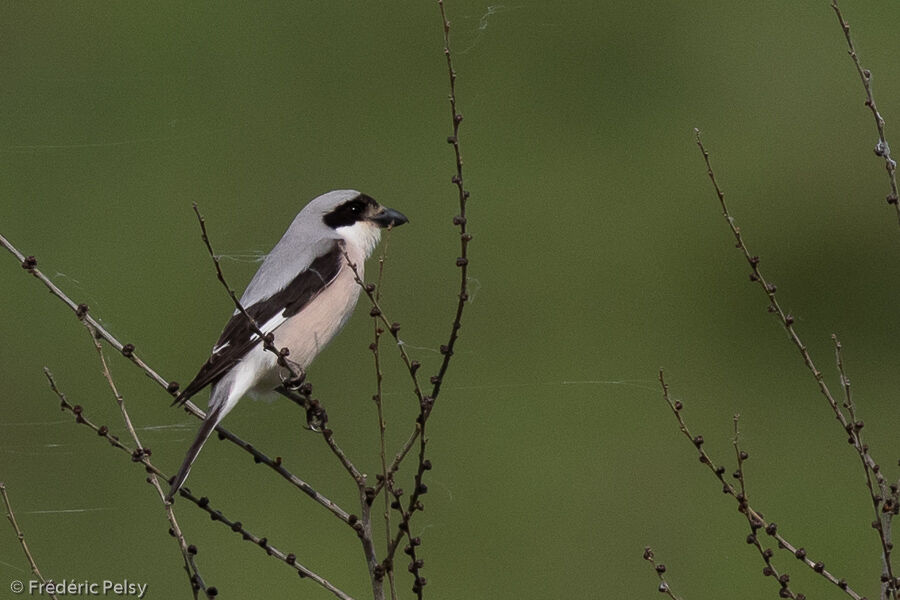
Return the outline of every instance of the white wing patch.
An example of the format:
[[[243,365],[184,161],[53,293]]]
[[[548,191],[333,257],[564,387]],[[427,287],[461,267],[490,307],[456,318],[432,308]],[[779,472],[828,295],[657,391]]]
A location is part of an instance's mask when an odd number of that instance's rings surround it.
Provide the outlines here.
[[[284,310],[282,312],[271,318],[265,323],[259,326],[260,330],[265,334],[273,332],[288,319],[284,316]],[[230,341],[225,341],[223,344],[213,347],[212,354],[217,354],[228,348],[230,345]],[[259,339],[259,335],[253,332],[249,341],[254,342]]]

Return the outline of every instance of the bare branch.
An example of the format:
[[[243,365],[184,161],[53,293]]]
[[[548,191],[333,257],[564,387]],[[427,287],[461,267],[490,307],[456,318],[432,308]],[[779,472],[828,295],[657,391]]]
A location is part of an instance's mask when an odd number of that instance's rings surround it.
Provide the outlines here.
[[[800,598],[801,594],[795,594],[789,587],[790,576],[779,571],[772,562],[774,553],[771,548],[764,548],[758,535],[760,530],[775,540],[778,548],[792,554],[815,572],[837,587],[854,600],[863,600],[863,597],[850,588],[845,580],[836,577],[826,570],[823,562],[810,559],[804,549],[793,544],[780,533],[776,524],[763,518],[762,514],[753,508],[750,504],[744,488],[743,462],[748,458],[748,454],[740,449],[738,441],[737,420],[735,418],[735,436],[733,442],[740,466],[733,475],[740,483],[741,489],[737,489],[725,478],[726,468],[715,463],[704,448],[704,439],[702,435],[693,435],[684,420],[683,415],[684,404],[679,400],[674,400],[670,395],[668,385],[665,381],[663,371],[659,370],[659,378],[664,400],[673,412],[682,433],[698,451],[699,459],[715,476],[722,486],[722,491],[737,500],[739,510],[746,518],[751,531],[745,541],[756,548],[765,565],[763,573],[779,583],[779,596],[789,598]]]
[[[295,390],[285,388],[278,390],[284,395],[306,410],[310,428],[321,433],[329,448],[352,478],[357,487],[360,506],[360,515],[350,515],[347,521],[360,539],[366,560],[375,598],[380,599],[384,597],[383,580],[386,569],[378,560],[374,542],[371,518],[371,506],[377,493],[367,484],[367,476],[357,468],[334,438],[334,432],[328,425],[327,413],[318,400],[311,398],[311,384],[305,383]]]
[[[856,52],[850,33],[850,25],[844,18],[838,6],[836,0],[832,0],[831,6],[834,11],[845,36],[848,46],[848,53],[852,60],[862,82],[866,95],[865,105],[871,110],[876,126],[879,140],[875,147],[875,154],[883,158],[889,179],[890,192],[886,199],[887,203],[894,206],[900,223],[900,208],[898,188],[896,177],[896,162],[891,155],[891,151],[884,132],[885,122],[877,108],[873,94],[871,84],[872,75],[869,69],[863,68]]]
[[[881,492],[876,494],[870,482],[868,487],[875,506],[876,516],[873,527],[877,530],[883,556],[883,579],[890,584],[890,597],[896,600],[898,587],[891,560],[892,544],[890,540],[890,529],[891,519],[898,509],[896,500],[897,490],[891,490],[878,465],[870,454],[868,444],[864,443],[861,436],[863,422],[846,416],[825,381],[822,372],[817,369],[809,352],[794,328],[794,317],[783,310],[776,297],[776,285],[767,281],[760,270],[760,260],[758,256],[752,255],[745,243],[740,228],[736,226],[725,202],[724,193],[718,183],[712,168],[709,155],[702,142],[699,130],[695,129],[696,142],[702,154],[709,178],[713,186],[726,221],[735,239],[735,245],[742,253],[751,268],[750,280],[758,284],[768,299],[768,310],[779,318],[793,344],[799,351],[805,365],[812,375],[822,396],[826,399],[834,415],[848,436],[847,440],[859,456],[867,479],[874,476]],[[853,404],[847,404],[848,412]],[[844,385],[845,395],[849,389]]]
[[[233,521],[224,517],[220,511],[213,511],[209,506],[210,500],[206,497],[197,497],[186,488],[181,488],[179,494],[212,516],[217,521],[221,522],[267,552],[270,556],[274,556],[297,570],[301,577],[309,578],[342,599],[350,599],[348,595],[314,572],[296,561],[296,556],[291,553],[285,553],[269,543],[266,538],[257,536],[246,530],[239,521]],[[150,454],[139,448],[133,449],[119,440],[118,436],[112,434],[107,426],[98,426],[89,419],[80,405],[72,405],[58,388],[52,374],[45,368],[44,372],[49,382],[51,389],[58,397],[61,409],[74,415],[76,423],[84,425],[109,442],[111,446],[129,455],[133,461],[142,463],[150,474],[165,480],[169,478],[149,461]],[[196,546],[188,545],[187,552],[190,566],[197,573],[194,558],[197,553]],[[216,595],[216,589],[212,587],[207,588],[203,587],[210,598]],[[167,491],[157,484],[156,487],[161,498],[165,498]],[[169,533],[177,537],[178,532],[173,530]],[[197,582],[202,586],[202,579]],[[170,503],[167,508],[171,510]]]
[[[865,453],[859,455],[864,472],[874,514],[873,526],[878,533],[882,548],[882,577],[883,597],[896,599],[898,583],[895,578],[892,585],[888,585],[891,580],[883,581],[893,576],[892,557],[893,544],[892,539],[892,519],[900,510],[900,488],[889,485],[877,464],[870,465]],[[835,360],[844,394],[844,407],[847,411],[857,438],[863,448],[869,447],[862,439],[863,420],[857,418],[855,405],[852,397],[850,380],[845,370],[842,345],[834,333],[832,339],[835,349]]]
[[[205,497],[196,497],[183,487],[179,492],[181,496],[190,501],[210,515],[213,521],[220,522],[236,533],[240,534],[243,539],[259,547],[269,555],[274,557],[296,570],[301,578],[310,579],[342,600],[352,600],[352,597],[335,586],[329,581],[297,561],[296,555],[292,553],[286,553],[271,544],[267,538],[256,535],[247,530],[240,521],[229,520],[220,510],[212,510],[209,499]]]
[[[665,577],[666,569],[667,571],[665,564],[656,562],[652,548],[648,546],[644,548],[643,559],[651,563],[660,581],[658,588],[658,591],[667,595],[672,600],[681,600],[681,598],[672,591],[670,585]]]
[[[74,407],[69,404],[64,394],[59,390],[51,372],[45,367],[44,372],[52,390],[60,400],[62,410],[68,410],[74,414],[77,422],[88,426],[111,442],[113,446],[130,454],[133,461],[143,463],[148,474],[147,481],[155,488],[164,507],[170,528],[170,532],[178,544],[194,598],[197,598],[198,591],[203,590],[208,597],[216,596],[214,588],[207,588],[190,551],[173,511],[171,503],[166,500],[166,495],[158,478],[168,479],[150,462],[151,450],[142,446],[125,407],[123,399],[111,375],[99,340],[92,335],[93,341],[101,362],[104,376],[114,395],[118,404],[128,431],[135,443],[135,449],[130,449],[119,441],[117,437],[110,435],[107,427],[98,428],[85,418],[81,407]]]
[[[68,306],[81,321],[93,327],[96,333],[124,355],[169,393],[173,394],[172,384],[159,375],[151,368],[135,353],[133,345],[122,343],[112,335],[98,322],[89,313],[89,307],[85,304],[79,304],[75,302],[59,288],[37,268],[37,259],[33,256],[25,256],[0,233],[0,244],[6,249],[20,262],[22,267],[47,287],[51,293]]]
[[[384,413],[383,390],[383,381],[384,377],[381,364],[380,343],[384,330],[381,326],[380,319],[382,315],[380,309],[377,314],[371,311],[373,330],[373,340],[370,345],[370,349],[373,355],[373,363],[375,379],[375,392],[372,398],[375,404],[379,430],[379,455],[381,466],[381,472],[378,476],[380,483],[388,487],[388,491],[393,488],[392,481],[388,476],[386,441],[386,425]],[[378,274],[376,278],[374,299],[376,303],[380,302],[384,270],[390,238],[389,234],[382,244],[382,248],[378,261]],[[384,511],[383,516],[385,531],[386,552],[390,552],[391,547],[390,543],[392,531],[390,501],[389,494],[385,493],[383,497],[384,505]],[[393,569],[385,569],[392,598],[397,599],[396,583]],[[391,330],[399,329],[394,327],[392,322]],[[413,381],[417,383],[414,372]]]
[[[370,315],[374,319],[381,322],[390,333],[397,343],[397,347],[402,361],[406,367],[414,386],[414,393],[421,403],[424,396],[418,380],[417,373],[420,365],[418,361],[412,360],[406,351],[405,345],[399,336],[400,322],[390,321],[379,303],[378,288],[375,284],[366,284],[361,277],[357,265],[351,261],[350,257],[345,250],[343,254],[348,265],[353,272],[355,281],[367,296],[371,304]]]
[[[473,236],[467,231],[467,204],[470,194],[464,187],[463,170],[463,159],[461,151],[459,132],[463,117],[458,108],[456,89],[457,74],[453,66],[450,44],[450,22],[446,15],[443,0],[438,0],[443,29],[444,53],[446,59],[449,81],[449,102],[451,111],[452,135],[447,138],[447,141],[454,149],[456,171],[450,181],[457,187],[459,212],[453,219],[454,224],[458,226],[460,239],[460,255],[456,260],[456,264],[460,269],[460,283],[456,311],[448,341],[441,349],[443,360],[438,372],[431,380],[433,384],[431,398],[437,398],[452,356],[462,323],[462,317],[465,306],[469,299],[468,284],[468,246]]]
[[[47,582],[42,575],[26,542],[24,533],[19,526],[12,508],[8,495],[5,483],[0,482],[0,491],[6,510],[6,515],[14,530],[18,541],[23,551],[30,566],[32,573],[46,586]],[[49,593],[48,595],[55,600],[59,600],[55,593]]]

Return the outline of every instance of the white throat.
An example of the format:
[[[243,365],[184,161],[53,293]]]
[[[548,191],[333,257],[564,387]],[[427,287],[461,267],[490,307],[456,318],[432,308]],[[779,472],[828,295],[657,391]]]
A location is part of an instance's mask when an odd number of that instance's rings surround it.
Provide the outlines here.
[[[358,221],[352,225],[339,227],[334,230],[345,240],[347,244],[360,250],[367,260],[380,240],[381,234],[381,228],[376,224],[369,221]]]

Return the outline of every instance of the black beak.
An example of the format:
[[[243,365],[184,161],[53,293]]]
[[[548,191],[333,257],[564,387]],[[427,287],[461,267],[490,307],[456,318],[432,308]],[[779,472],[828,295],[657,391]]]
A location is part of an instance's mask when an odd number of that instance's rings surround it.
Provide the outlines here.
[[[408,222],[408,218],[400,212],[390,208],[383,207],[381,211],[375,216],[371,220],[382,228],[399,226]]]

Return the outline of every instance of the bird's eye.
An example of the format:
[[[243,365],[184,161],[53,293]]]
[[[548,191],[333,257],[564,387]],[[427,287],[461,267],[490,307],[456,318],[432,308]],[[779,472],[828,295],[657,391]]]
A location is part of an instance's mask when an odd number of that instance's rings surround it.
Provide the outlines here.
[[[330,213],[323,216],[323,222],[331,228],[335,228],[345,226],[350,226],[366,218],[367,211],[369,210],[369,203],[359,199],[354,199],[343,203],[338,206]]]
[[[355,216],[361,215],[364,211],[364,204],[356,200],[346,203],[340,209],[348,214]]]

